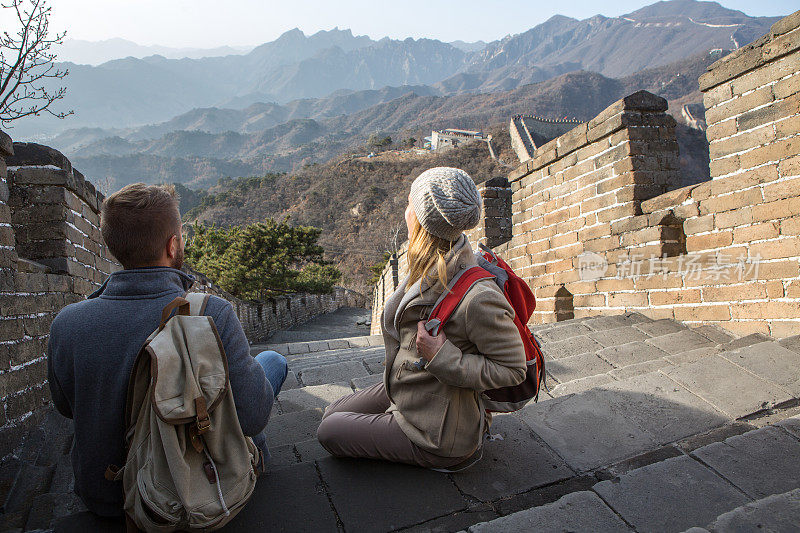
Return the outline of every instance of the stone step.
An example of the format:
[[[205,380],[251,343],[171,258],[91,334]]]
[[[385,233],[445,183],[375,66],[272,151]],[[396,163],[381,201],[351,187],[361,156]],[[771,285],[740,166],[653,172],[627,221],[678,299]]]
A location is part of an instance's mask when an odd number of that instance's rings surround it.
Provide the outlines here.
[[[712,441],[696,448],[688,441],[666,450],[644,455],[595,474],[605,480],[572,490],[551,502],[538,502],[529,508],[470,526],[469,533],[517,531],[597,531],[714,532],[767,530],[772,531],[795,531],[800,519],[800,467],[796,459],[800,454],[800,415],[772,425],[724,438],[724,433],[706,434],[703,439]]]
[[[383,337],[380,335],[365,336],[313,341],[275,344],[258,344],[251,346],[251,354],[256,355],[262,351],[269,350],[275,351],[285,356],[306,354],[326,351],[331,350],[383,346]]]
[[[800,520],[800,488],[791,491],[766,497],[736,508],[721,515],[713,522],[704,528],[697,527],[689,529],[687,533],[718,533],[737,531],[762,531],[785,532],[797,531]]]

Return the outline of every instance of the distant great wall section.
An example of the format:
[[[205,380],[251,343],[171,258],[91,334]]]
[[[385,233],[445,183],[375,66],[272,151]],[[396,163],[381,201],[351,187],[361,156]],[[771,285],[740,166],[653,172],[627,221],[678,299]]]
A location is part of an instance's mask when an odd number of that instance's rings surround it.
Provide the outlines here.
[[[113,272],[121,268],[102,241],[100,230],[100,207],[104,198],[60,152],[48,147],[30,143],[14,143],[6,133],[0,131],[0,459],[12,452],[30,428],[38,424],[50,401],[47,379],[46,352],[50,326],[55,315],[66,305],[83,299],[92,292]],[[273,333],[342,307],[366,307],[366,297],[340,287],[330,294],[296,294],[254,302],[240,300],[226,293],[205,276],[193,272],[197,280],[192,290],[220,295],[231,301],[251,342],[264,340]]]
[[[699,81],[704,97],[710,154],[711,180],[682,188],[674,119],[666,113],[667,101],[646,92],[635,93],[613,104],[596,117],[532,151],[532,157],[510,173],[506,190],[499,181],[481,189],[487,208],[480,226],[468,234],[471,241],[493,238],[492,247],[533,287],[538,305],[530,322],[538,324],[578,317],[638,311],[652,318],[672,318],[692,324],[717,324],[737,334],[763,333],[779,338],[800,334],[800,92],[800,10],[776,23],[767,35],[712,64]],[[378,334],[383,303],[406,273],[404,253],[386,267],[374,293],[372,331]]]

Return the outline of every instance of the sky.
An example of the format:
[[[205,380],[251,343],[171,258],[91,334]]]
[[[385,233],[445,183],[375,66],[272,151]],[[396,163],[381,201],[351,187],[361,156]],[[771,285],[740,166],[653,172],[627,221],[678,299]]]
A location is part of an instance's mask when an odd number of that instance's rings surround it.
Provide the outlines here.
[[[173,47],[210,48],[225,45],[238,46],[259,44],[273,40],[287,30],[298,27],[307,34],[335,27],[352,29],[354,34],[380,38],[428,37],[442,40],[489,41],[527,30],[557,14],[583,19],[599,13],[611,17],[622,15],[654,2],[654,0],[623,0],[608,2],[593,0],[563,0],[559,2],[534,0],[430,0],[425,2],[369,0],[49,0],[52,7],[51,30],[68,30],[68,38],[95,41],[118,37],[146,45],[156,44]],[[779,16],[789,14],[798,8],[797,0],[722,0],[721,5],[755,16]]]

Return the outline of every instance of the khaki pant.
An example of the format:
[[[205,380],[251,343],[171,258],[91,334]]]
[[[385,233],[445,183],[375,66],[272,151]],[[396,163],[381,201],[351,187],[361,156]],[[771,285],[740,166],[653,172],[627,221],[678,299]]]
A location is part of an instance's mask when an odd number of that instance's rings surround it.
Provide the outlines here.
[[[420,448],[409,440],[396,421],[391,413],[386,413],[390,403],[382,382],[370,387],[341,398],[330,405],[326,410],[318,430],[318,439],[322,446],[331,454],[338,457],[368,458],[417,465],[428,468],[447,468],[462,462],[468,457],[441,457]]]

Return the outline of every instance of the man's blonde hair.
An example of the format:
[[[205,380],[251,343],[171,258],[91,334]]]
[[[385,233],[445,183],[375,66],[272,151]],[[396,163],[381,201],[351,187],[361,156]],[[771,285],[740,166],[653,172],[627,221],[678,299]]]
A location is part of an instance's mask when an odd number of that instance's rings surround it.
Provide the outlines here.
[[[126,268],[150,266],[158,262],[167,243],[174,234],[180,237],[181,225],[178,198],[173,185],[147,185],[143,183],[136,183],[124,187],[119,191],[106,198],[101,208],[101,230],[104,241],[115,258]]]

